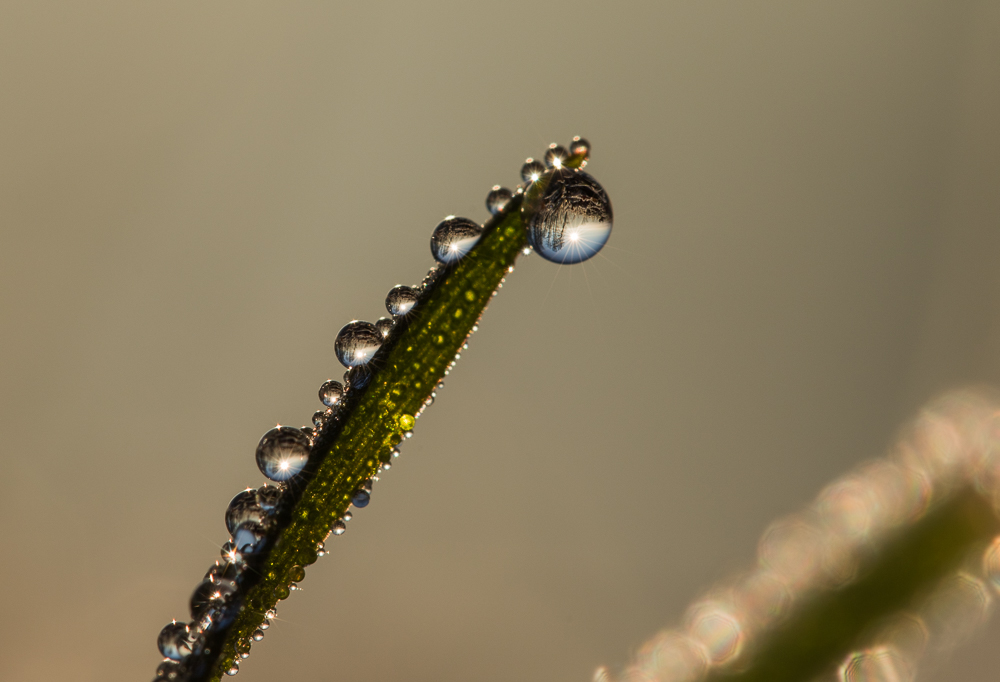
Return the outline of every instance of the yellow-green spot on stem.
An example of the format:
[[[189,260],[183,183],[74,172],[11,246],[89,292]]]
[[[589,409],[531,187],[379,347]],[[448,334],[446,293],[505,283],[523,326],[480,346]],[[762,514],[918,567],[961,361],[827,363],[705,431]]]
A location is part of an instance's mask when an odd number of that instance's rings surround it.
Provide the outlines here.
[[[413,416],[406,414],[399,416],[399,425],[401,430],[406,431],[410,430],[414,427],[415,423],[415,419]]]
[[[454,313],[454,317],[457,319],[461,318],[463,314],[463,310],[461,308],[457,308]]]
[[[473,291],[468,289],[465,293],[465,299],[470,302],[474,301],[475,299],[475,295]]]

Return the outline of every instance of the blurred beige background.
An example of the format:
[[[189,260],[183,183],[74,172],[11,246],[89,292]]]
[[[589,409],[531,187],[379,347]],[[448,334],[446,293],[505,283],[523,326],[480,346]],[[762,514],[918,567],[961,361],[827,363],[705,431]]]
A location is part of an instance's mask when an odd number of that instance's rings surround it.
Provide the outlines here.
[[[429,232],[446,213],[485,219],[484,197],[494,182],[513,186],[523,158],[580,133],[594,143],[591,169],[615,202],[615,231],[601,258],[562,270],[533,255],[510,278],[439,398],[349,531],[314,568],[241,672],[239,680],[586,681],[597,664],[620,665],[646,637],[679,619],[687,603],[717,579],[752,561],[758,535],[771,519],[805,505],[828,479],[883,451],[902,422],[937,391],[971,381],[1000,381],[1000,7],[995,0],[907,0],[816,2],[505,3],[15,2],[0,3],[0,425],[3,435],[0,681],[150,679],[157,663],[155,635],[171,617],[184,618],[189,594],[226,539],[222,511],[238,489],[262,482],[251,455],[261,433],[277,422],[307,424],[322,380],[342,374],[331,347],[338,327],[352,318],[376,319],[391,285],[418,281],[430,265]],[[974,680],[997,674],[999,626],[994,626],[928,679]]]

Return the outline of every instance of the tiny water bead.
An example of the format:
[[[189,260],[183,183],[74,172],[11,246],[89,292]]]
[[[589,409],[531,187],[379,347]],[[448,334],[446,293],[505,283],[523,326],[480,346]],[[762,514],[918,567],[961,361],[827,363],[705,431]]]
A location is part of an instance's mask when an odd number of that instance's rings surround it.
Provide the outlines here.
[[[327,412],[323,410],[319,410],[314,413],[312,417],[312,421],[316,429],[321,429],[325,422],[327,418]]]
[[[521,212],[526,218],[529,244],[545,259],[560,264],[575,264],[591,258],[606,244],[612,230],[613,214],[609,197],[601,185],[586,172],[566,168],[550,170],[528,190]]]
[[[260,641],[265,637],[263,629],[259,628],[254,631],[252,635],[252,639],[256,642]]]
[[[248,521],[259,524],[263,523],[265,513],[258,503],[256,490],[248,488],[235,496],[230,502],[225,515],[226,526],[229,533],[234,533],[239,525]]]
[[[393,320],[388,318],[383,317],[378,319],[375,324],[376,327],[380,332],[385,339],[389,334],[394,324]]]
[[[437,225],[431,237],[431,251],[434,259],[443,264],[448,264],[456,262],[469,253],[479,240],[483,230],[481,226],[469,219],[450,216]]]
[[[419,299],[419,292],[412,287],[401,285],[397,285],[390,290],[387,295],[385,301],[386,308],[391,315],[396,316],[406,315],[412,309]]]
[[[491,215],[496,215],[503,211],[503,210],[513,197],[513,193],[510,189],[497,185],[492,188],[486,198],[486,207]]]
[[[289,480],[299,474],[305,466],[308,459],[311,444],[309,438],[300,429],[286,426],[278,426],[268,431],[262,438],[256,450],[256,461],[261,472],[268,478],[274,481],[281,482]]]
[[[347,324],[339,331],[335,343],[335,350],[338,360],[346,367],[351,368],[368,363],[382,344],[383,336],[373,323],[356,320]]]
[[[572,140],[569,149],[570,153],[574,156],[583,156],[584,160],[588,159],[591,148],[589,141],[584,138],[576,135]]]
[[[174,621],[163,628],[158,636],[157,645],[160,652],[165,658],[175,661],[181,661],[192,653],[194,637],[189,624]]]
[[[349,510],[344,513],[342,517],[341,517],[344,522],[347,522],[353,519],[353,514]]]
[[[541,177],[546,170],[545,164],[529,157],[522,167],[520,172],[522,180],[527,183],[533,183]]]
[[[570,155],[568,151],[563,147],[557,144],[553,143],[546,152],[544,159],[545,164],[547,168],[561,168]]]
[[[342,398],[344,391],[344,387],[340,382],[333,380],[328,380],[322,384],[319,390],[319,400],[327,407],[334,407]]]
[[[226,676],[235,676],[239,671],[239,665],[237,662],[233,662],[232,666],[226,670]]]

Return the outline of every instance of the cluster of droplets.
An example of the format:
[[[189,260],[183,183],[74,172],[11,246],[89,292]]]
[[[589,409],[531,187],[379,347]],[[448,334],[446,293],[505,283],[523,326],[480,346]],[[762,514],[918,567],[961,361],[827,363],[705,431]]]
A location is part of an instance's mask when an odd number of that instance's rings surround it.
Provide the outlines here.
[[[595,671],[594,682],[698,682],[727,671],[748,670],[758,646],[776,626],[787,621],[807,596],[848,585],[863,572],[864,562],[884,540],[924,518],[934,502],[973,487],[1000,511],[1000,401],[974,391],[953,392],[924,411],[886,459],[876,460],[829,485],[805,511],[771,524],[759,541],[757,566],[735,581],[717,586],[688,608],[682,627],[660,632],[640,648],[633,663],[616,677],[603,665]],[[1000,535],[979,556],[973,556],[943,580],[913,610],[901,611],[888,619],[842,660],[834,675],[838,682],[912,682],[922,657],[930,650],[946,654],[986,621],[996,594],[1000,594]]]
[[[329,379],[320,386],[318,396],[323,408],[313,414],[311,427],[277,426],[267,431],[258,442],[255,457],[260,472],[272,482],[259,488],[248,488],[232,498],[224,518],[230,538],[221,548],[220,559],[213,564],[191,596],[189,622],[173,621],[162,629],[156,643],[164,659],[157,670],[156,680],[182,681],[190,678],[189,662],[207,650],[208,639],[232,624],[242,604],[244,577],[257,572],[259,560],[273,538],[278,512],[291,486],[298,486],[306,472],[317,436],[332,422],[338,421],[351,395],[369,385],[374,373],[373,361],[396,327],[418,307],[423,293],[436,281],[443,267],[453,265],[473,252],[486,227],[467,218],[448,216],[433,229],[430,250],[437,264],[419,286],[396,285],[387,294],[384,304],[389,315],[372,322],[354,320],[341,327],[334,342],[335,357],[347,368],[342,381]],[[501,216],[516,196],[524,195],[523,203],[531,202],[530,212],[522,208],[530,245],[521,252],[527,256],[534,247],[544,258],[560,263],[578,262],[594,255],[606,241],[611,229],[611,205],[602,187],[583,171],[591,148],[586,140],[576,136],[568,149],[552,143],[540,162],[529,158],[521,169],[522,184],[514,191],[495,185],[487,196],[486,207],[492,216]],[[271,609],[249,639],[236,643],[228,676],[239,673],[239,662],[248,658],[252,643],[261,641],[277,613]],[[440,379],[415,414],[398,417],[402,440],[412,438],[415,422],[432,403],[445,382]],[[350,496],[350,505],[359,509],[369,505],[376,475],[361,482]],[[289,571],[287,584],[277,585],[274,595],[278,601],[288,597],[305,575],[304,567],[295,565]],[[349,509],[331,524],[330,535],[343,535],[353,514]],[[387,472],[401,452],[396,446],[378,468]],[[566,247],[577,232],[587,237],[572,249]],[[447,376],[461,357],[459,351],[442,372]],[[315,549],[316,558],[328,553],[323,541]],[[596,224],[605,232],[594,237]],[[478,318],[469,333],[478,331]],[[467,337],[460,350],[468,349]]]

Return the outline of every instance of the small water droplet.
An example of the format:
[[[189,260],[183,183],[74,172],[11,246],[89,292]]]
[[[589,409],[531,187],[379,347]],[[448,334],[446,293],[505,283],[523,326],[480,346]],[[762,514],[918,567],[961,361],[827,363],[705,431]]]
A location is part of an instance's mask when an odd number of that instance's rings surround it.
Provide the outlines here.
[[[576,135],[572,140],[568,151],[574,156],[582,156],[584,161],[588,160],[591,147],[589,142],[584,138]]]
[[[384,471],[388,471],[391,467],[391,462],[381,462],[381,467]]]
[[[385,301],[386,308],[391,315],[396,316],[403,316],[410,312],[419,299],[419,292],[415,289],[411,287],[403,285],[397,285],[390,290],[387,295]]]
[[[449,217],[437,225],[431,237],[431,249],[433,257],[439,262],[445,264],[454,263],[470,252],[479,240],[482,234],[482,227],[476,223],[466,218]]]
[[[340,382],[333,380],[328,380],[322,384],[319,390],[319,399],[326,407],[331,408],[337,404],[342,398],[344,391],[344,387]],[[315,422],[315,414],[314,416],[314,424]]]
[[[415,423],[414,417],[408,414],[404,414],[399,417],[398,423],[401,429],[405,431],[412,429]]]
[[[235,676],[239,671],[239,666],[238,662],[233,662],[232,666],[226,671],[226,676]]]
[[[529,157],[520,170],[522,180],[527,183],[532,183],[539,179],[546,169],[545,164],[540,161],[535,160]]]
[[[400,454],[400,450],[397,448],[393,448],[391,452],[392,457],[394,458],[398,458]]]
[[[241,523],[249,521],[258,524],[263,524],[265,513],[258,503],[256,490],[248,488],[235,496],[228,505],[225,516],[226,528],[231,535]]]
[[[528,240],[537,252],[546,259],[561,264],[574,264],[591,258],[604,246],[610,235],[613,223],[612,207],[607,194],[598,182],[585,172],[564,168],[548,171],[527,193],[522,209],[528,228]]]
[[[270,608],[265,614],[265,618],[269,621],[274,620],[277,615],[276,608]]]
[[[549,145],[549,149],[545,152],[544,161],[547,168],[561,168],[570,154],[565,148],[557,144],[554,143]]]
[[[338,536],[344,534],[346,531],[346,525],[343,520],[338,520],[333,523],[331,530],[332,534]]]
[[[221,547],[220,554],[224,562],[236,565],[242,564],[243,558],[241,554],[236,551],[232,542],[227,542]]]
[[[353,519],[353,514],[349,510],[344,513],[342,517],[343,521],[347,522]]]
[[[403,432],[403,437],[407,439],[412,438],[413,434],[413,432],[408,430],[408,431]]]
[[[282,488],[271,485],[264,485],[257,489],[257,502],[264,513],[270,515],[275,511],[280,501],[282,494]]]
[[[276,600],[283,600],[288,598],[290,594],[290,588],[285,585],[279,585],[274,588],[273,594]]]
[[[321,557],[326,556],[327,552],[325,548],[325,543],[321,542],[317,544],[317,549],[316,551],[317,557]]]
[[[376,321],[375,325],[384,338],[388,337],[389,334],[394,324],[393,320],[385,317],[381,317]]]
[[[303,567],[298,565],[293,565],[289,570],[288,576],[290,581],[295,583],[299,582],[303,580],[305,576],[305,571]]]
[[[248,659],[250,655],[250,652],[246,651],[248,652],[241,652],[239,655],[240,658],[244,660]]]
[[[261,641],[264,637],[264,633],[263,629],[259,628],[254,631],[252,635],[252,639],[256,642]]]
[[[176,661],[182,660],[192,653],[194,640],[195,638],[188,624],[174,621],[163,628],[158,636],[157,643],[160,653],[166,658]]]
[[[312,421],[314,426],[317,430],[322,428],[326,420],[327,416],[327,411],[320,410],[316,411],[312,417]]]
[[[344,380],[351,390],[358,390],[368,385],[375,373],[366,365],[359,365],[348,370],[344,375]]]
[[[263,631],[268,629],[271,625],[270,618],[265,618],[263,622],[259,625],[259,630]]]
[[[512,198],[513,194],[510,189],[496,185],[492,189],[486,198],[486,206],[491,215],[497,215],[503,210]]]
[[[345,325],[338,333],[335,343],[335,350],[338,360],[345,366],[349,368],[367,364],[373,357],[383,341],[383,336],[373,323],[358,320],[354,320]]]
[[[269,479],[280,482],[289,480],[300,473],[305,466],[309,457],[310,442],[308,438],[300,429],[284,426],[278,426],[265,433],[256,449],[256,461],[261,472]]]
[[[206,616],[210,617],[213,624],[219,624],[226,619],[223,614],[231,602],[235,600],[238,590],[236,583],[231,580],[210,578],[203,581],[195,590],[190,599],[190,610],[193,620],[202,621]]]
[[[533,250],[531,246],[526,246],[522,249],[521,253],[523,257],[527,257],[531,254]]]
[[[352,504],[358,508],[364,508],[370,503],[370,492],[363,490],[358,490],[352,497]]]

